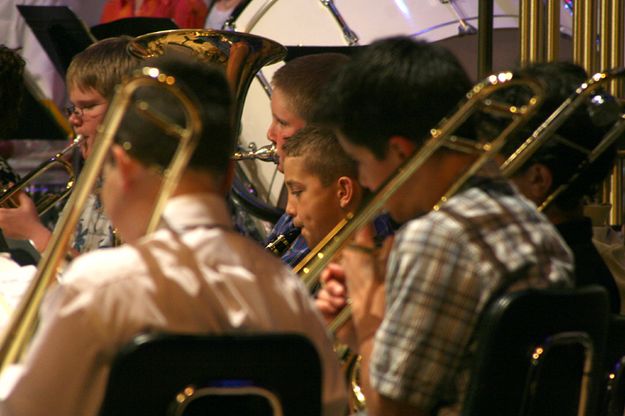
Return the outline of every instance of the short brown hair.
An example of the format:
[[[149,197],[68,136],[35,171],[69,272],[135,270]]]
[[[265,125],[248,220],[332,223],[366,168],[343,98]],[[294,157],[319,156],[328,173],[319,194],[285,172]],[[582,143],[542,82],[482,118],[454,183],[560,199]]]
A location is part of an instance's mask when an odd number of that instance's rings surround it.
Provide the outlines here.
[[[324,53],[312,54],[295,58],[288,62],[277,70],[273,76],[272,81],[273,88],[281,90],[285,95],[294,113],[307,122],[314,109],[318,98],[321,94],[323,86],[332,78],[334,74],[341,66],[350,60],[347,56],[341,53],[328,52]]]
[[[91,45],[81,52],[74,56],[68,68],[66,76],[66,84],[68,88],[73,87],[83,90],[93,89],[110,101],[115,91],[115,86],[121,82],[125,76],[130,75],[143,61],[129,52],[127,48],[129,43],[134,38],[124,35],[101,40]]]
[[[302,157],[304,162],[304,166],[307,171],[319,178],[323,186],[328,186],[342,176],[357,178],[358,173],[356,163],[345,153],[332,130],[310,124],[301,129],[285,142],[283,149],[286,157]]]
[[[211,172],[218,176],[226,173],[235,145],[232,118],[232,100],[230,88],[226,79],[223,67],[171,53],[144,61],[147,66],[159,68],[160,71],[176,79],[175,86],[193,102],[202,122],[200,140],[189,162],[188,168]],[[116,136],[116,142],[123,145],[131,156],[147,166],[164,167],[169,164],[178,144],[178,140],[150,117],[143,116],[135,104],[127,110]],[[161,114],[171,123],[186,125],[184,113],[179,99],[167,91],[168,87],[142,87],[132,95],[137,100],[148,104],[153,114]]]

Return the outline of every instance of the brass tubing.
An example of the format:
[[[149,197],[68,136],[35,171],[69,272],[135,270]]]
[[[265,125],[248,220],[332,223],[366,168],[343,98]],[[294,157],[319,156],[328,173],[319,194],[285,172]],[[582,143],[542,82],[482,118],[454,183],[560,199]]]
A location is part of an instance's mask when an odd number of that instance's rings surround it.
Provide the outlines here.
[[[588,73],[593,73],[597,71],[596,66],[596,56],[597,50],[596,41],[597,35],[596,26],[597,10],[596,6],[597,4],[595,0],[585,0],[583,4],[583,23],[584,27],[583,32],[584,34],[582,42],[582,65]]]
[[[40,306],[48,287],[54,280],[67,251],[67,247],[75,226],[104,163],[108,155],[112,143],[126,111],[130,105],[133,92],[142,86],[163,85],[162,81],[150,78],[143,77],[131,79],[116,92],[103,122],[104,130],[98,134],[91,154],[77,182],[75,191],[71,195],[63,215],[59,220],[48,245],[38,265],[36,274],[6,327],[0,345],[0,371],[4,371],[10,365],[18,362],[31,339],[37,325]],[[181,100],[185,108],[185,113],[189,127],[181,130],[180,145],[187,145],[185,149],[178,148],[176,156],[184,156],[173,160],[168,169],[159,197],[166,199],[186,163],[197,141],[201,126],[199,113],[189,99],[174,86],[169,86],[168,89]],[[161,201],[157,200],[149,223],[153,225],[160,216]]]
[[[531,9],[529,1],[520,1],[519,6],[519,27],[520,63],[522,67],[530,63],[530,26],[531,18],[530,11]]]
[[[529,63],[535,63],[541,61],[540,53],[542,48],[540,44],[542,37],[541,38],[542,18],[543,14],[541,12],[542,9],[541,0],[529,0],[530,4],[529,42]]]
[[[609,66],[612,68],[616,68],[625,66],[624,54],[625,42],[625,19],[624,0],[612,0],[611,9],[610,54],[609,52],[610,62]],[[623,79],[615,79],[610,85],[609,92],[616,97],[625,98],[625,92],[623,87],[625,83]]]
[[[573,41],[573,62],[579,65],[583,66],[583,43],[585,26],[584,25],[584,15],[583,11],[584,5],[588,0],[575,0],[573,10],[573,31],[572,35]]]
[[[457,111],[431,131],[431,136],[418,152],[413,155],[366,201],[360,206],[356,214],[349,214],[337,224],[319,244],[311,249],[310,253],[293,268],[309,289],[316,285],[321,272],[338,251],[344,247],[355,232],[368,223],[380,212],[386,202],[427,160],[437,149],[448,146],[453,141],[455,132],[475,111],[487,111],[488,107],[493,102],[492,95],[501,89],[522,85],[532,90],[533,96],[522,106],[509,106],[508,118],[512,121],[489,143],[482,144],[479,152],[474,145],[471,154],[479,154],[478,158],[450,188],[433,208],[435,210],[458,190],[464,182],[499,152],[508,135],[527,122],[544,99],[544,92],[541,86],[532,79],[522,78],[516,79],[510,71],[492,75],[472,88],[463,104]]]
[[[547,0],[546,39],[547,39],[545,56],[547,62],[552,62],[558,60],[559,56],[560,25],[560,6],[561,0]]]
[[[599,70],[604,70],[611,67],[611,56],[610,58],[611,49],[610,45],[612,40],[611,35],[611,26],[612,22],[611,15],[612,0],[600,0],[599,29]]]

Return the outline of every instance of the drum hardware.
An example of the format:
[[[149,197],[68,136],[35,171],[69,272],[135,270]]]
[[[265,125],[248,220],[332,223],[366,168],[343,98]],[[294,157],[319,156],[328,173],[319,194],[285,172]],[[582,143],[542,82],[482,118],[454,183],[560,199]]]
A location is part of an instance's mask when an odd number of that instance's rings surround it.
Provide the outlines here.
[[[65,159],[68,154],[81,145],[84,140],[83,135],[77,135],[68,146],[50,158],[28,173],[23,179],[12,185],[3,187],[0,194],[0,207],[15,208],[19,206],[16,198],[18,193],[23,191],[49,170],[56,166],[60,167],[67,173],[68,177],[65,187],[58,193],[46,193],[39,197],[36,203],[37,214],[41,216],[51,209],[56,203],[63,200],[68,197],[71,192],[75,182],[75,172],[71,162]]]
[[[143,75],[131,79],[118,89],[102,124],[103,128],[97,135],[93,151],[85,165],[67,204],[65,214],[59,220],[46,250],[37,268],[37,272],[6,327],[0,345],[0,371],[5,370],[9,365],[18,362],[33,336],[38,320],[39,310],[47,289],[57,276],[57,271],[67,251],[68,244],[78,219],[109,152],[110,147],[126,112],[132,104],[132,93],[143,87],[156,87],[170,93],[180,102],[186,117],[186,126],[179,126],[167,119],[165,114],[156,114],[149,109],[139,111],[180,139],[180,144],[170,164],[164,171],[163,186],[159,194],[146,232],[152,232],[160,220],[160,213],[192,153],[198,134],[201,129],[201,123],[196,104],[178,89],[174,78],[161,73],[155,68],[144,68]],[[238,124],[244,97],[254,74],[263,66],[281,59],[287,53],[282,45],[261,37],[235,32],[180,30],[153,33],[135,38],[129,47],[130,52],[142,58],[147,58],[161,55],[170,50],[166,46],[171,45],[180,52],[191,53],[195,58],[221,65],[228,65],[227,77],[235,97],[236,115]],[[133,105],[143,108],[144,100]]]
[[[458,7],[454,0],[440,0],[440,3],[449,5],[453,13],[456,17],[458,21],[458,35],[462,36],[465,35],[473,34],[477,33],[477,29],[466,20],[461,14],[461,12]]]
[[[269,162],[278,163],[278,157],[274,143],[267,145],[258,148],[256,144],[252,142],[253,143],[249,143],[247,151],[238,151],[233,154],[232,159],[236,161],[249,160],[255,160],[253,159]]]
[[[358,45],[359,41],[359,37],[349,26],[339,11],[336,7],[333,0],[320,0],[323,5],[330,11],[334,18],[341,28],[344,38],[347,42],[349,46]]]
[[[267,79],[262,70],[259,70],[256,75],[256,79],[260,82],[261,86],[267,95],[267,97],[271,98],[272,93],[272,89],[271,84]]]

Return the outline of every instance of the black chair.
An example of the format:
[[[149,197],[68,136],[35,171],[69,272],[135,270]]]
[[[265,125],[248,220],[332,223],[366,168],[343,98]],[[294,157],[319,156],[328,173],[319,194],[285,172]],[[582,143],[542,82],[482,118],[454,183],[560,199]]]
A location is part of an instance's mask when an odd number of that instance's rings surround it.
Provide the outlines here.
[[[533,289],[507,294],[497,299],[486,310],[481,318],[476,335],[476,354],[462,414],[466,416],[516,415],[541,416],[596,415],[601,382],[601,370],[609,317],[609,303],[607,294],[603,288],[590,286],[573,290],[539,290]],[[584,410],[578,414],[578,408]]]
[[[603,396],[601,400],[601,409],[598,415],[605,416],[623,416],[625,409],[625,316],[621,315],[612,315],[610,319],[606,347],[603,371],[603,383],[604,389],[602,392]]]
[[[319,356],[315,348],[307,338],[294,334],[174,335],[157,334],[140,336],[120,351],[113,363],[100,416],[210,415],[302,415],[319,416],[321,412],[321,368]]]

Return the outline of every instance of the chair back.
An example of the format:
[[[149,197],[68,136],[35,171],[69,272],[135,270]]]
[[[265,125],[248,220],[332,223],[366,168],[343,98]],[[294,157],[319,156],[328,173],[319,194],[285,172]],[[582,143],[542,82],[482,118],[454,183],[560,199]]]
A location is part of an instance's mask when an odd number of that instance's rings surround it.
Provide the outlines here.
[[[146,416],[163,415],[190,416],[211,414],[220,415],[302,415],[319,416],[321,412],[321,367],[319,355],[310,340],[297,334],[174,335],[170,334],[149,334],[138,336],[119,352],[112,366],[104,399],[99,416]]]
[[[549,415],[570,416],[593,415],[597,405],[609,312],[609,303],[606,291],[596,285],[577,289],[531,289],[503,295],[494,301],[484,312],[476,332],[475,358],[462,414],[466,416],[514,415],[537,416]]]

